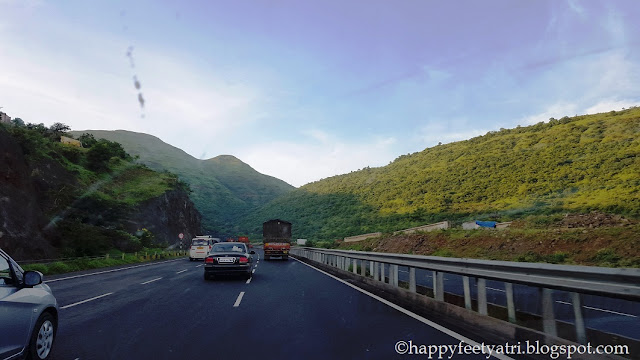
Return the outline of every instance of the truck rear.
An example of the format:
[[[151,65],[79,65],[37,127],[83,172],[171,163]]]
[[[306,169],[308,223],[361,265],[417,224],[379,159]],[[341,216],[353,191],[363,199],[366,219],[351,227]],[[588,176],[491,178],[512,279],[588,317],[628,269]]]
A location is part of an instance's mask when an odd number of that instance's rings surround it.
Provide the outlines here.
[[[238,242],[240,242],[245,243],[248,248],[252,248],[252,246],[250,242],[248,237],[246,236],[238,236]]]
[[[278,219],[274,219],[263,223],[263,243],[265,260],[269,260],[274,257],[280,257],[284,260],[288,260],[288,256],[290,251],[291,237],[291,223]]]

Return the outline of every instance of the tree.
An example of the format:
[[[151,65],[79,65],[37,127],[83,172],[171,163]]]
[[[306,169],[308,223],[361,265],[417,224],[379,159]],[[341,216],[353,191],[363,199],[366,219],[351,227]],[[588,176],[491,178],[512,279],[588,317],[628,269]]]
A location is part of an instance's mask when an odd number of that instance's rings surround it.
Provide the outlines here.
[[[108,162],[113,157],[117,157],[123,159],[127,159],[128,155],[119,143],[110,141],[104,139],[100,139],[87,151],[87,158],[89,162],[88,166],[91,170],[98,171],[104,171],[108,170]]]
[[[24,121],[20,118],[16,118],[12,120],[11,119],[11,123],[15,126],[21,127],[25,127],[26,126]]]
[[[61,134],[70,131],[71,129],[68,125],[58,122],[57,122],[52,125],[51,125],[49,129],[55,134]]]
[[[84,148],[90,148],[97,143],[97,141],[93,135],[94,134],[87,133],[83,133],[78,139],[82,144]]]
[[[51,139],[55,141],[59,141],[61,136],[66,134],[71,128],[67,125],[59,122],[57,122],[50,126],[48,130],[48,134]]]

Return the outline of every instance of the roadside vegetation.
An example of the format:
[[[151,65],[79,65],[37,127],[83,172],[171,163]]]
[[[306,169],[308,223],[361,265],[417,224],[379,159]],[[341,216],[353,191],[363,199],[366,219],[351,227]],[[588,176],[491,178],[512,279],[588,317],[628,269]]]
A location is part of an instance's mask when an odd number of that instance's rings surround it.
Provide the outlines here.
[[[148,249],[144,248],[140,251],[135,253],[125,253],[113,250],[101,257],[93,257],[69,259],[43,263],[33,263],[20,266],[26,271],[31,270],[38,271],[45,275],[51,275],[78,271],[102,268],[130,264],[149,262],[155,260],[175,258],[185,256],[186,251],[169,251],[159,248],[154,248]]]

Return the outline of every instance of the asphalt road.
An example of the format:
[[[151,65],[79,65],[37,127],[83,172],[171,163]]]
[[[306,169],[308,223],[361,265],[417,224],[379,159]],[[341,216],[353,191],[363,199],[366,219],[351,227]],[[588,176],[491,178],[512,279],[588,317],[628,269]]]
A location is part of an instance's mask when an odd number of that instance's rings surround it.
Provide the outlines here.
[[[221,359],[257,357],[263,359],[375,359],[416,358],[409,355],[397,355],[394,345],[399,341],[412,341],[414,345],[458,345],[461,336],[435,328],[296,260],[264,262],[261,249],[257,249],[255,274],[251,280],[232,278],[210,281],[203,280],[202,263],[179,259],[86,274],[75,277],[64,275],[46,279],[61,307],[58,333],[53,353],[53,359],[75,360],[94,359],[194,359],[198,358]],[[485,359],[487,355],[469,355],[455,354],[454,359]]]

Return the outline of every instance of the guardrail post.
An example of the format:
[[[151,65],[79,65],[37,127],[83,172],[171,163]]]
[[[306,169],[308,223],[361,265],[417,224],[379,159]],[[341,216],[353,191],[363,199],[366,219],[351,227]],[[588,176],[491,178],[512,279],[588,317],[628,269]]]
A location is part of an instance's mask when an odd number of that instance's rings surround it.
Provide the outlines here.
[[[506,282],[505,285],[505,290],[507,303],[508,317],[509,322],[516,324],[516,318],[515,304],[514,301],[513,284],[511,283]]]
[[[389,278],[390,276],[390,282],[392,286],[398,287],[398,265],[394,264],[390,265],[390,273]]]
[[[379,279],[379,266],[377,262],[372,262],[373,266],[373,276],[374,280],[378,281]]]
[[[557,336],[557,332],[554,313],[553,305],[552,290],[547,288],[541,288],[542,306],[543,330],[544,332],[553,336]]]
[[[361,276],[366,277],[366,271],[365,260],[361,260]]]
[[[478,278],[477,280],[478,300],[478,313],[482,315],[488,315],[487,303],[486,292],[486,279],[482,278]]]
[[[468,276],[463,276],[463,288],[464,296],[465,308],[469,310],[472,310],[472,306],[470,290],[470,281]]]
[[[578,342],[585,345],[587,340],[586,337],[585,325],[584,321],[582,304],[581,293],[572,292],[571,294],[574,313],[576,334],[576,338]]]
[[[409,269],[409,291],[415,293],[416,293],[416,269],[412,267],[410,268]]]
[[[354,274],[357,274],[357,261],[354,257],[352,260],[352,264],[353,268],[352,270]]]
[[[444,284],[443,273],[439,271],[433,271],[433,280],[434,296],[435,300],[440,301],[444,301]]]
[[[122,253],[122,260],[126,259],[125,258],[125,253]]]
[[[380,263],[380,280],[384,283],[386,283],[385,268],[385,263]]]
[[[372,278],[374,277],[374,266],[375,262],[373,261],[369,261],[370,271],[369,271]]]

